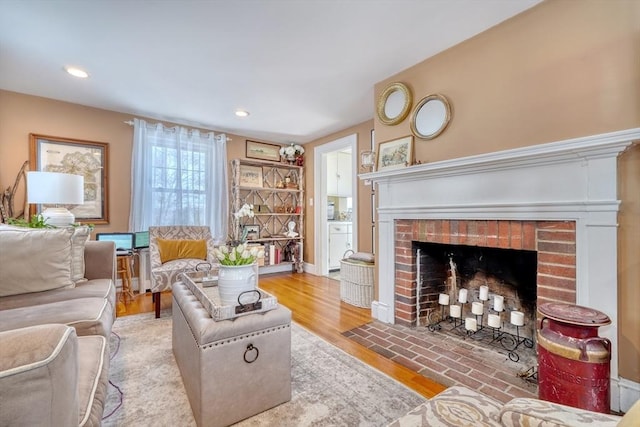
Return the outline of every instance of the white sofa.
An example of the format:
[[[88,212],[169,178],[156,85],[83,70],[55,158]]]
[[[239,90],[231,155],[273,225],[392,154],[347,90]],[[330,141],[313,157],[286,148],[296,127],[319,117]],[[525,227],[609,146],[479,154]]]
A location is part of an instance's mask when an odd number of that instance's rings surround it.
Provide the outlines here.
[[[64,425],[101,426],[108,383],[109,351],[108,340],[115,317],[115,248],[112,242],[88,241],[88,230],[22,229],[0,225],[0,426]]]

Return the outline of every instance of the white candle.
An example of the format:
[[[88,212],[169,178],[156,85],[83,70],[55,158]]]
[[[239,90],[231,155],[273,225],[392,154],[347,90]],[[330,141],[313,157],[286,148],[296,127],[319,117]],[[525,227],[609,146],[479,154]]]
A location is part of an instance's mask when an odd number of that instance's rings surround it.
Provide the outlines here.
[[[479,291],[479,299],[484,301],[488,300],[488,286],[480,286]]]
[[[476,331],[477,329],[477,322],[475,318],[466,318],[465,321],[465,329],[471,331]]]
[[[494,298],[494,310],[498,312],[500,312],[504,310],[504,297],[500,295],[495,295]]]
[[[471,305],[471,312],[474,314],[480,315],[484,313],[484,305],[480,302],[474,301]]]
[[[491,327],[495,328],[499,328],[500,326],[500,316],[495,314],[489,314],[488,317],[488,325]]]
[[[449,295],[447,294],[439,294],[439,304],[442,305],[449,305]]]
[[[511,323],[516,326],[523,326],[524,324],[524,313],[519,311],[513,311],[511,312],[510,321]]]
[[[467,303],[467,299],[468,293],[467,289],[460,289],[458,299],[461,304],[463,304]]]
[[[461,306],[459,305],[451,305],[450,308],[450,316],[454,318],[460,318],[461,316]]]

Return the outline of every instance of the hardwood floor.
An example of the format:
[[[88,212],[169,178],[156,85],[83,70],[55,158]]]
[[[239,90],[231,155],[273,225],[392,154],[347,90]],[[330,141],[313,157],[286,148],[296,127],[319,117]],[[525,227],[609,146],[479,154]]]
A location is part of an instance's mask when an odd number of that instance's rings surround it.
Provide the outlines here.
[[[328,278],[304,273],[300,274],[280,273],[260,276],[260,287],[278,298],[279,303],[291,309],[293,321],[372,367],[384,373],[424,396],[429,398],[442,391],[445,387],[426,378],[397,363],[390,360],[359,344],[343,336],[342,333],[371,321],[370,310],[352,306],[341,301],[339,295],[339,282]],[[154,311],[151,294],[137,295],[133,299],[118,293],[117,317],[141,313]],[[162,308],[171,307],[171,292],[164,292],[161,298]]]

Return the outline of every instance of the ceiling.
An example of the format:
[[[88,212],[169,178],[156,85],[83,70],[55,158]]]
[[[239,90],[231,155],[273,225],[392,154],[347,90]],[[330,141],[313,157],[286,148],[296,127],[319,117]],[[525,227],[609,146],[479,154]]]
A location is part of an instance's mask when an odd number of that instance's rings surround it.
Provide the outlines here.
[[[282,143],[291,142],[304,143],[371,119],[374,111],[373,88],[374,84],[487,29],[536,4],[539,0],[141,0],[0,0],[0,89],[55,99],[140,116]],[[84,80],[71,77],[63,71],[65,66],[80,66],[91,74]],[[238,118],[234,113],[238,108],[250,111],[248,118]]]

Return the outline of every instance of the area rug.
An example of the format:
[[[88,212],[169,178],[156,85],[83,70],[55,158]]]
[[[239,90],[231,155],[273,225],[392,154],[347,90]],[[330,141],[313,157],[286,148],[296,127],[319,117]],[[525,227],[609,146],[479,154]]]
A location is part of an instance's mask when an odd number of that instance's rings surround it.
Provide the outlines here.
[[[236,426],[383,426],[398,418],[425,401],[424,397],[335,347],[292,322],[292,400],[241,422]],[[171,346],[171,311],[163,311],[161,319],[155,319],[152,313],[118,318],[114,324],[110,347],[115,355],[111,361],[109,391],[105,408],[103,426],[196,426]]]

